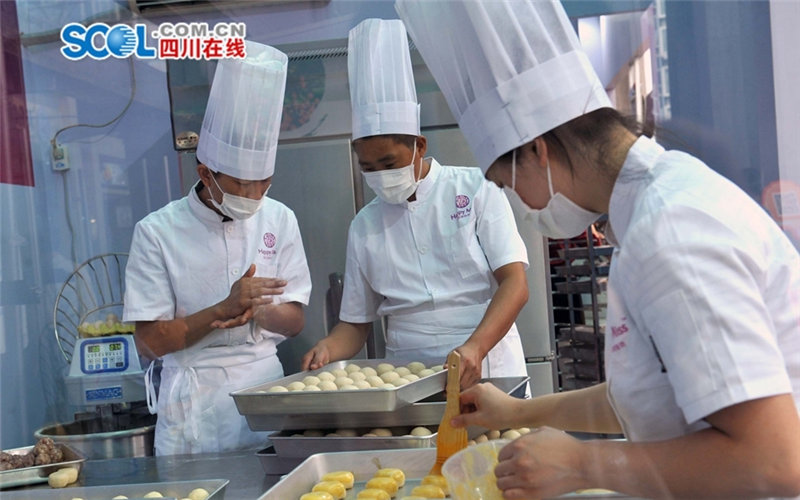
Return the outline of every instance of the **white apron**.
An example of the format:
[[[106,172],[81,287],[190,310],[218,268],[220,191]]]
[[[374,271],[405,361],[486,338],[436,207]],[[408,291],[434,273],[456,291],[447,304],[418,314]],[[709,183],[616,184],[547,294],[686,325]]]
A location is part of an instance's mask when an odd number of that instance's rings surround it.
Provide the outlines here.
[[[463,344],[472,334],[484,316],[489,304],[485,303],[436,311],[429,311],[389,316],[386,338],[386,349],[387,357],[412,361],[420,361],[428,365],[437,363],[444,364],[447,356],[453,349]],[[522,344],[515,323],[508,332],[485,357],[482,364],[482,378],[519,376],[527,376]]]
[[[282,377],[284,371],[276,354],[274,341],[264,341],[254,344],[243,344],[232,346],[208,347],[196,350],[190,349],[176,352],[164,357],[158,403],[158,416],[155,435],[155,455],[190,454],[220,452],[266,446],[268,432],[254,432],[249,429],[245,418],[238,413],[234,400],[228,393]]]

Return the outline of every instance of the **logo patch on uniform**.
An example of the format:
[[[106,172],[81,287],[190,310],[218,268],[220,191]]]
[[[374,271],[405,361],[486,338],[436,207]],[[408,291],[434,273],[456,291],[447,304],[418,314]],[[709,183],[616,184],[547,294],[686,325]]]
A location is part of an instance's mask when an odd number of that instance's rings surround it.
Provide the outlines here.
[[[470,202],[470,200],[468,196],[464,195],[457,195],[455,199],[455,203],[456,207],[457,208],[461,209],[467,206]]]
[[[450,216],[451,220],[457,220],[470,215],[471,211],[471,207],[469,207],[470,202],[470,198],[465,195],[457,195],[455,198],[455,204],[457,211]]]
[[[264,234],[263,238],[264,244],[265,244],[267,248],[272,248],[275,246],[276,242],[276,238],[274,234],[268,232]]]

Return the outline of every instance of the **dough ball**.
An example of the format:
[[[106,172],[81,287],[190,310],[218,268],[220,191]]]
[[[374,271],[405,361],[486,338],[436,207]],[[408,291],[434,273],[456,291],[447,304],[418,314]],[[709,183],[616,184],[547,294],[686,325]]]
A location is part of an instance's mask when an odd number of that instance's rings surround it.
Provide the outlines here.
[[[391,382],[395,387],[399,387],[408,384],[409,382],[410,381],[405,378],[401,377],[395,379]]]
[[[321,381],[322,380],[318,377],[314,376],[306,376],[303,380],[302,382],[306,385],[318,385]]]
[[[321,479],[323,481],[337,481],[343,484],[347,490],[353,487],[355,479],[353,473],[349,471],[333,471],[323,475]]]
[[[371,432],[370,432],[363,434],[362,437],[378,437],[377,435]]]
[[[484,434],[477,436],[474,441],[477,444],[483,443],[488,441],[488,438],[486,434]]]
[[[189,493],[189,498],[192,500],[206,500],[209,496],[209,492],[203,488],[196,488]]]
[[[338,387],[333,381],[329,380],[322,380],[318,386],[320,390],[325,391],[334,391],[338,390]]]
[[[351,363],[345,366],[345,370],[347,373],[360,372],[361,368],[357,365],[353,363]]]
[[[406,367],[402,366],[395,369],[396,374],[397,373],[402,377],[411,373],[413,373]]]
[[[353,429],[338,429],[335,431],[339,436],[346,437],[357,437],[358,433]]]
[[[365,487],[369,489],[370,488],[378,489],[386,491],[391,497],[395,496],[399,488],[397,482],[391,477],[384,477],[376,476],[367,481]]]
[[[521,434],[519,435],[524,435],[530,433],[531,431],[531,429],[527,427],[522,427],[516,430]]]
[[[351,379],[355,382],[359,381],[363,381],[366,380],[367,376],[362,372],[359,371],[355,372],[350,372],[348,376]]]
[[[411,373],[417,374],[422,370],[426,369],[425,365],[423,363],[414,361],[416,362],[410,362],[407,366]]]
[[[320,387],[316,385],[306,385],[303,391],[321,391]]]
[[[322,431],[317,429],[311,429],[309,430],[305,430],[302,434],[306,437],[321,437],[324,435]]]
[[[368,389],[372,389],[373,387],[370,383],[365,380],[359,380],[354,382],[354,384],[359,390]]]
[[[423,369],[416,373],[421,378],[437,373],[434,370],[427,368]]]
[[[340,386],[338,390],[343,391],[354,391],[359,390],[359,387],[353,384],[350,384],[346,385]]]
[[[522,435],[516,430],[512,429],[506,431],[501,434],[501,438],[503,439],[507,439],[512,440],[520,437]]]
[[[287,385],[287,389],[290,391],[301,391],[305,388],[305,384],[303,382],[299,381],[294,381]]]
[[[404,473],[401,469],[397,468],[381,468],[375,473],[374,477],[387,477],[393,479],[399,488],[402,488],[404,486],[406,478]]]
[[[381,363],[377,366],[376,370],[378,375],[391,371],[394,371],[395,368],[392,364],[388,363]]]
[[[385,383],[379,387],[378,388],[380,389],[393,390],[397,387],[390,383]]]
[[[370,433],[372,433],[380,437],[391,437],[392,433],[390,429],[386,428],[375,428],[370,431]]]
[[[376,370],[374,368],[370,367],[364,367],[361,369],[361,373],[362,373],[368,377],[371,376],[377,376],[378,374]]]
[[[439,372],[445,369],[443,365],[434,365],[429,367],[429,369],[433,370],[435,372]]]
[[[78,470],[74,468],[69,467],[65,468],[62,468],[48,475],[48,484],[53,488],[62,488],[77,481],[78,475]]]
[[[331,373],[327,371],[322,371],[324,372],[321,372],[316,375],[320,380],[321,381],[331,381],[335,380],[336,377]]]
[[[488,439],[491,440],[499,439],[501,434],[499,430],[491,430],[487,433],[486,434]]]
[[[391,495],[384,490],[375,488],[368,488],[360,491],[357,495],[356,500],[391,500]]]
[[[470,439],[468,442],[467,447],[472,446],[477,444],[475,440]]]
[[[351,385],[351,387],[354,383],[354,382],[351,378],[344,376],[340,377],[338,377],[334,380],[334,384],[338,387],[340,388],[347,385]]]
[[[281,385],[276,385],[271,387],[265,392],[269,393],[288,392],[289,390],[285,387]]]
[[[118,495],[114,497],[113,496],[112,500],[127,500],[128,498],[127,496],[123,495]]]
[[[163,498],[163,496],[160,492],[156,491],[151,491],[144,495],[143,498]]]
[[[393,371],[386,371],[381,374],[380,377],[385,383],[390,383],[399,378],[400,378],[400,376],[397,372]]]
[[[418,375],[411,373],[408,374],[403,376],[402,378],[404,378],[410,382],[412,382],[418,380],[419,380],[420,377]]]
[[[312,492],[304,494],[300,497],[300,500],[335,500],[333,496],[329,493],[325,492]]]
[[[312,486],[312,492],[326,492],[330,494],[336,500],[340,500],[345,498],[346,494],[346,489],[344,485],[340,482],[336,481],[322,481]]]
[[[378,375],[374,375],[372,376],[367,376],[366,381],[373,387],[381,387],[384,383],[383,379],[377,376]]]
[[[342,377],[346,377],[348,376],[348,372],[344,369],[334,369],[330,372],[337,378]]]
[[[412,489],[411,494],[414,496],[420,496],[424,498],[429,498],[433,499],[442,498],[446,498],[444,491],[440,487],[435,485],[428,484],[418,486]]]
[[[420,426],[413,428],[410,433],[413,436],[427,436],[432,435],[432,434],[431,430],[426,427]]]
[[[421,481],[420,485],[433,485],[441,488],[445,495],[449,495],[449,489],[447,481],[443,475],[426,475]]]

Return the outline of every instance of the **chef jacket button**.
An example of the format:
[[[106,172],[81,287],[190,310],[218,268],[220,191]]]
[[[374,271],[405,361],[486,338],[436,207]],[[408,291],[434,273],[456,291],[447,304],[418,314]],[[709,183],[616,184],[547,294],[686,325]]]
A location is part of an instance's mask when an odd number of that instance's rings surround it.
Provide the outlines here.
[[[423,246],[419,248],[420,253],[424,254],[426,253],[428,249],[427,246]]]
[[[230,234],[233,230],[233,227],[232,226],[228,226],[226,229],[226,232]]]
[[[240,275],[239,274],[239,269],[237,268],[235,268],[231,270],[231,275],[236,276]]]

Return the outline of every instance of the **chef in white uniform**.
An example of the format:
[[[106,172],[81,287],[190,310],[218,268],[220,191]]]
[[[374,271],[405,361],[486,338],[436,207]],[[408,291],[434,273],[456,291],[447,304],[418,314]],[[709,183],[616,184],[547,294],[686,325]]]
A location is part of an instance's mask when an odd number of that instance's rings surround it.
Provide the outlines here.
[[[592,388],[564,392],[524,401],[513,399],[483,383],[462,393],[461,403],[477,410],[453,420],[456,425],[480,424],[489,427],[549,426],[571,431],[626,434],[628,441],[579,441],[556,429],[542,428],[511,443],[500,452],[496,476],[505,498],[549,498],[581,488],[605,488],[644,498],[733,498],[798,497],[800,486],[800,257],[785,234],[747,194],[693,156],[664,148],[629,125],[611,106],[559,2],[540,0],[457,1],[398,0],[397,9],[450,106],[489,179],[506,186],[534,228],[551,237],[574,237],[605,212],[610,216],[609,238],[615,245],[609,277],[605,361],[607,381]]]
[[[205,453],[264,446],[267,433],[252,433],[228,393],[284,376],[276,351],[277,343],[297,334],[304,325],[303,307],[308,301],[312,284],[296,219],[290,208],[266,196],[273,174],[286,76],[287,56],[274,48],[247,41],[247,58],[220,60],[214,77],[197,149],[199,181],[187,196],[171,203],[136,223],[127,268],[123,319],[136,322],[136,340],[145,354],[164,360],[157,404],[149,381],[151,412],[157,408],[156,455]]]
[[[419,113],[406,32],[400,20],[366,19],[349,33],[348,60],[354,147],[366,183],[377,193],[377,197],[359,212],[350,225],[340,323],[304,357],[303,367],[314,369],[334,360],[349,359],[364,346],[372,322],[384,316],[387,320],[386,357],[440,364],[454,348],[462,354],[462,386],[470,386],[482,377],[523,376],[527,375],[520,338],[514,320],[528,297],[526,277],[527,251],[517,231],[509,203],[500,189],[485,180],[479,168],[442,166],[434,158],[425,158],[426,138],[420,134]]]

